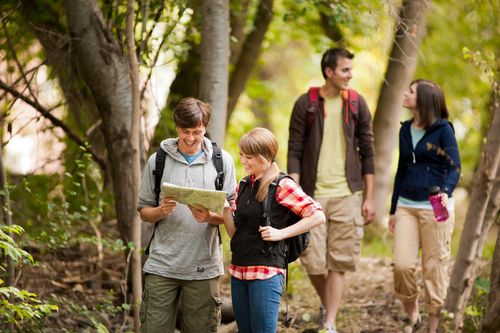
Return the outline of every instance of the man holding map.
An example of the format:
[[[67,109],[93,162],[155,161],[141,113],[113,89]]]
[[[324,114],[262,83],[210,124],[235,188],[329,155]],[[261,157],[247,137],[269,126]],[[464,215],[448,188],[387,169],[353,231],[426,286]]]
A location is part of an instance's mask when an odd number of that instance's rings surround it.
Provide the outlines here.
[[[212,159],[214,158],[212,142],[204,136],[211,116],[211,111],[208,105],[194,98],[183,98],[176,107],[173,115],[178,137],[167,139],[161,142],[161,148],[165,153],[165,164],[161,179],[163,187],[158,206],[156,200],[154,171],[157,164],[156,153],[150,157],[144,171],[139,196],[138,208],[141,219],[145,222],[156,223],[153,237],[150,244],[149,256],[144,266],[145,284],[141,309],[142,332],[173,332],[176,319],[177,305],[180,298],[182,315],[181,332],[217,332],[220,321],[220,313],[221,301],[219,291],[219,278],[223,273],[222,251],[217,226],[223,223],[222,216],[199,205],[189,205],[181,204],[184,200],[175,201],[166,196],[170,192],[177,195],[182,188],[191,188],[194,196],[206,197],[206,191],[197,191],[193,189],[215,190],[217,171]],[[222,149],[222,157],[224,177],[222,190],[228,193],[227,200],[231,203],[234,199],[236,184],[233,160],[229,154]],[[219,200],[214,194],[214,201]]]

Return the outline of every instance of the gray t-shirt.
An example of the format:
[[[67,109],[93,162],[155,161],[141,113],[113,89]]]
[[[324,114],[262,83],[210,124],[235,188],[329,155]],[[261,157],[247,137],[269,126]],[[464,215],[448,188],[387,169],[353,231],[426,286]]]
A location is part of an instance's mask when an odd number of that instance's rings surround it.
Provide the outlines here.
[[[154,236],[150,246],[149,256],[143,268],[144,272],[171,278],[190,280],[197,280],[210,279],[224,274],[222,252],[216,226],[206,223],[197,223],[186,205],[178,204],[175,211],[165,219],[158,221]],[[166,139],[161,144],[161,148],[167,152],[162,181],[181,186],[209,189],[215,189],[214,181],[217,173],[212,158],[212,146],[210,140],[205,138],[203,144],[203,151],[190,165],[178,150],[177,145],[177,139]],[[153,171],[155,167],[156,152],[149,159],[144,171],[139,196],[139,210],[143,207],[155,207],[154,180]],[[228,200],[231,204],[235,197],[236,183],[233,158],[222,149],[223,161],[223,167],[225,174],[223,190],[228,192]]]

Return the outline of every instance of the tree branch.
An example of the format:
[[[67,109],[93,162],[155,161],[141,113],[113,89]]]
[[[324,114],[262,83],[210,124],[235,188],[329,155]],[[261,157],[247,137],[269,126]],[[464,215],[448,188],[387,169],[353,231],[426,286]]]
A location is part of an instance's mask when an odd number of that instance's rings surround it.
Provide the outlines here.
[[[154,21],[155,22],[153,26],[149,32],[147,30],[147,17],[149,10],[149,0],[146,0],[140,4],[141,10],[142,20],[141,41],[137,50],[136,49],[138,59],[142,64],[141,58],[146,49],[149,39],[157,24],[161,14],[165,5],[165,1],[162,1],[159,8],[156,13]]]
[[[170,29],[169,29],[165,32],[161,42],[157,49],[151,65],[150,66],[150,70],[142,88],[140,94],[140,100],[142,100],[149,81],[151,79],[152,73],[153,70],[157,62],[162,48],[168,36],[169,36],[180,21],[180,20],[183,15],[185,8],[184,8],[180,11],[179,15],[179,19],[174,22]]]
[[[318,9],[320,16],[323,29],[327,37],[328,37],[339,46],[343,46],[344,42],[342,33],[340,29],[334,20],[324,12],[320,9],[318,7]]]
[[[34,71],[37,71],[41,66],[46,65],[46,61],[44,60],[39,64],[28,70],[23,73],[26,75],[27,75]],[[24,78],[21,76],[20,76],[12,82],[12,86],[18,85],[16,84]],[[4,93],[0,95],[0,100],[2,100],[5,96],[7,93],[5,90]],[[34,74],[35,76],[35,73]],[[31,83],[31,80],[30,81]]]
[[[12,54],[14,60],[21,74],[21,75],[25,82],[30,93],[30,94],[36,102],[37,98],[33,92],[31,88],[30,81],[28,81],[22,66],[18,58],[14,47],[11,40],[10,35],[7,29],[5,19],[2,19],[2,26],[4,30],[7,43]]]
[[[20,99],[26,103],[31,106],[37,111],[44,117],[51,121],[54,125],[60,128],[65,132],[68,137],[80,146],[87,148],[94,159],[99,165],[103,170],[106,170],[105,163],[101,158],[99,158],[95,152],[85,144],[85,142],[76,134],[64,123],[60,120],[55,117],[45,108],[36,101],[30,99],[0,80],[0,88],[7,92],[16,98]]]
[[[246,37],[244,29],[249,9],[250,1],[248,0],[241,0],[236,4],[235,8],[231,8],[230,15],[231,32],[230,41],[230,64],[233,65],[237,62],[240,56],[242,48],[245,42]]]
[[[261,46],[273,16],[273,0],[261,0],[259,3],[257,12],[254,23],[254,28],[246,39],[242,49],[241,54],[235,66],[235,68],[231,76],[229,86],[227,114],[227,124],[241,94],[244,90],[251,73],[256,64],[260,54]]]

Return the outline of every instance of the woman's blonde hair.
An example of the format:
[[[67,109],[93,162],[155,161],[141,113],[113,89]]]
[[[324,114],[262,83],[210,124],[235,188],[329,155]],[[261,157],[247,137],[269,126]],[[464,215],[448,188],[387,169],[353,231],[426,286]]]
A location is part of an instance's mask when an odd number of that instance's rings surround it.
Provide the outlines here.
[[[257,127],[242,136],[239,141],[239,146],[240,150],[243,154],[253,156],[264,160],[270,162],[270,166],[264,173],[260,181],[260,187],[255,198],[262,203],[268,192],[269,184],[276,179],[280,172],[280,169],[275,159],[278,149],[278,143],[272,132],[264,128]]]

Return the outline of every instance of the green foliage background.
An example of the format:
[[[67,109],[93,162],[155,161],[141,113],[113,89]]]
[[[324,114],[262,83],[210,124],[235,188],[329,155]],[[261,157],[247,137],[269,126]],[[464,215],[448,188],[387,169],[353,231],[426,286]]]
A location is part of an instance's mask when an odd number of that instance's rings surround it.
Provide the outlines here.
[[[355,53],[353,87],[361,92],[374,112],[386,69],[394,31],[394,21],[400,1],[355,0],[346,2],[321,0],[275,0],[274,5],[274,18],[266,35],[259,60],[230,120],[224,147],[235,159],[238,180],[245,175],[239,160],[238,138],[255,126],[267,126],[274,132],[280,144],[278,163],[285,171],[289,119],[294,101],[311,86],[320,86],[323,82],[319,63],[324,50],[336,44],[326,36],[320,21],[320,12],[340,28],[346,46]],[[469,189],[490,118],[492,80],[498,80],[500,45],[500,1],[468,0],[460,2],[438,0],[430,2],[426,33],[420,49],[415,78],[432,79],[443,87],[458,140],[463,164],[460,186]],[[66,147],[62,157],[62,172],[47,175],[35,172],[27,175],[7,174],[10,184],[13,218],[15,223],[25,228],[26,236],[18,241],[21,246],[35,245],[44,253],[85,243],[97,243],[92,227],[102,228],[108,232],[101,241],[113,250],[122,251],[127,247],[116,241],[117,231],[107,227],[114,218],[114,206],[110,181],[104,177],[86,151],[62,137]],[[171,65],[186,59],[190,47],[201,42],[200,16],[190,8],[200,7],[201,1],[189,1],[189,9],[184,1],[155,1],[149,1],[151,10],[146,25],[152,28],[154,10],[165,4],[163,19],[160,23],[167,38],[161,53],[161,66],[179,70]],[[5,33],[9,36],[21,63],[39,62],[46,57],[18,9],[18,1],[4,1],[0,5],[4,25],[0,36],[2,45],[6,45]],[[391,256],[391,240],[387,232],[379,229],[369,229],[365,238],[364,255]],[[112,31],[123,47],[125,7],[123,3],[100,1],[105,18],[114,23]],[[164,106],[161,113],[150,107],[145,111],[149,119],[161,119],[153,136],[156,143],[175,132],[169,108]],[[17,120],[11,118],[11,108],[15,100],[0,103],[3,139],[8,142],[12,134],[27,135],[22,131],[17,132]],[[41,0],[34,2],[46,9],[37,13],[36,21],[54,18],[53,13],[63,13],[63,2],[58,0]],[[153,35],[140,59],[142,75],[149,73],[145,65],[151,62],[164,35]],[[3,78],[15,79],[19,73],[8,47],[1,47]],[[81,135],[86,130],[70,115],[64,112],[61,118]],[[245,31],[250,32],[258,1],[251,0]],[[65,16],[57,14],[53,24],[67,32]],[[47,81],[56,96],[63,95],[55,81]],[[493,245],[489,242],[483,253],[491,259]],[[231,1],[231,11],[238,13],[240,1]],[[460,234],[455,232],[453,244],[455,254]],[[46,66],[48,80],[54,80],[56,75]],[[168,96],[147,96],[164,101]],[[229,255],[226,237],[224,243],[227,259]],[[301,276],[301,272],[294,267],[293,274]],[[410,116],[405,111],[401,120]],[[395,171],[395,161],[391,167],[393,175]],[[138,32],[142,23],[137,23]]]

